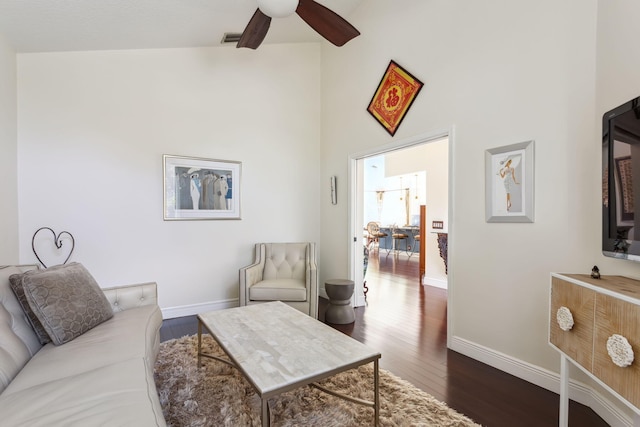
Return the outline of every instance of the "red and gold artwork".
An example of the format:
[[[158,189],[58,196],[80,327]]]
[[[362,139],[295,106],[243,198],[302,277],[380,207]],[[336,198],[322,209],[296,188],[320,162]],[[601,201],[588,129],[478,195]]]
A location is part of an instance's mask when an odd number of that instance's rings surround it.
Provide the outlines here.
[[[377,119],[388,132],[393,136],[398,128],[404,117],[423,85],[420,81],[393,61],[391,61],[371,101],[367,110]]]

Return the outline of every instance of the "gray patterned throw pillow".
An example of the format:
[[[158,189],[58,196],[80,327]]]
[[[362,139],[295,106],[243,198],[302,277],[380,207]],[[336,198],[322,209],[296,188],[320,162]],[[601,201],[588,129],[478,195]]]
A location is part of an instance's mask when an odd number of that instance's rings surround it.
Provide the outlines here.
[[[44,345],[52,341],[39,320],[29,305],[25,295],[22,283],[23,274],[14,274],[9,277],[10,286],[25,314],[29,323],[36,334],[41,345]]]
[[[55,345],[60,345],[70,341],[103,322],[111,318],[113,314],[111,306],[95,280],[87,270],[80,263],[72,263],[40,270],[26,272],[21,282],[29,305]]]

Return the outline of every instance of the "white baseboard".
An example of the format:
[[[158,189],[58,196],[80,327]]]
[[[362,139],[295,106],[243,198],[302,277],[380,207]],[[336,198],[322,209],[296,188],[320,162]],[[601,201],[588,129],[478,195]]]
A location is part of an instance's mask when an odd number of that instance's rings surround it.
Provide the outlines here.
[[[450,349],[517,377],[555,393],[559,393],[560,383],[560,375],[535,365],[514,358],[505,354],[458,337],[453,336],[451,340]],[[569,380],[569,398],[589,407],[611,426],[632,427],[635,423],[626,413],[604,396],[587,385],[577,381]]]
[[[424,276],[423,279],[423,285],[426,285],[444,289],[448,289],[448,284],[447,280],[446,280],[431,278]]]
[[[237,307],[239,303],[237,298],[233,299],[209,302],[175,307],[161,308],[163,319],[170,319],[175,318],[195,315],[206,312],[219,310],[227,308]]]

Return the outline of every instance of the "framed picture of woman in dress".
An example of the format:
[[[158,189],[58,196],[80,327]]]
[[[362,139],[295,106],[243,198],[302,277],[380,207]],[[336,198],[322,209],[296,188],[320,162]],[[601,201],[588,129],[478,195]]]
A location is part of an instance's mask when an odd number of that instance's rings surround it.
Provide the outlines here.
[[[534,222],[534,140],[486,150],[485,155],[485,194],[486,222]]]
[[[164,220],[236,219],[240,219],[240,182],[241,162],[233,161],[163,155],[164,185]]]

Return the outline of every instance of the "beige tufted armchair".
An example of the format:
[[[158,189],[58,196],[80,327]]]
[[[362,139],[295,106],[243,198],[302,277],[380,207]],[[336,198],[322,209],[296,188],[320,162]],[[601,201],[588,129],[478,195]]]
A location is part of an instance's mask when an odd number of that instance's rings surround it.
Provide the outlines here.
[[[281,301],[305,313],[314,318],[318,317],[318,277],[315,252],[315,243],[259,243],[255,245],[255,259],[254,263],[246,267],[241,268],[239,272],[239,305],[243,306],[270,301]]]

